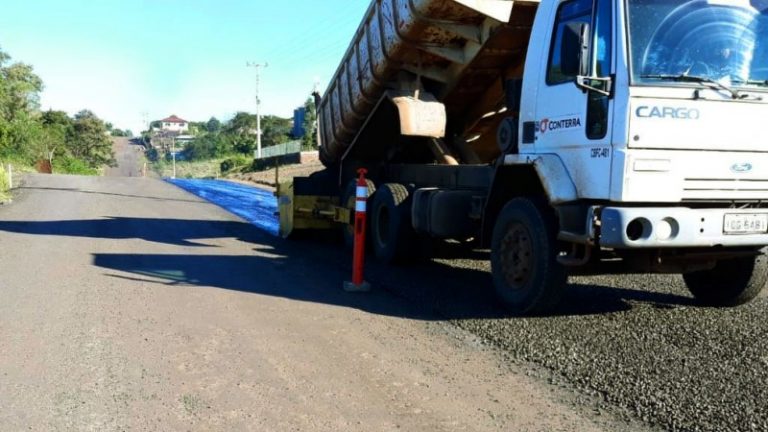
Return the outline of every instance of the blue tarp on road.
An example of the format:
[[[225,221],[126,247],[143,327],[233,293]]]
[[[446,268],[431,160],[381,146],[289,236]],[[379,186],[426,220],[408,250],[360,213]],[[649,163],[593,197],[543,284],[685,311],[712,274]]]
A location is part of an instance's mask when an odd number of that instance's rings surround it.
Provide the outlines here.
[[[232,182],[220,180],[176,179],[165,179],[170,183],[221,207],[230,212],[237,215],[263,230],[277,236],[279,232],[279,221],[276,215],[277,209],[277,202],[273,193],[265,190]]]

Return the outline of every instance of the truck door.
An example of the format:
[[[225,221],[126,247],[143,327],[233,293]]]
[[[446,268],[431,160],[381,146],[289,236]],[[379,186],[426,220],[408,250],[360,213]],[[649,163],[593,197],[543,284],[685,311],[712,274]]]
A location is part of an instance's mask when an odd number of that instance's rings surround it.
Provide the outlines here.
[[[599,79],[612,77],[613,71],[613,0],[565,0],[557,8],[551,33],[549,54],[542,63],[544,82],[540,85],[536,105],[536,136],[535,145],[537,153],[556,153],[561,157],[577,187],[581,198],[605,199],[609,197],[610,183],[610,170],[612,155],[610,126],[612,122],[612,105],[610,96],[575,85],[579,76],[564,66],[563,44],[569,30],[580,27],[582,44],[588,48],[589,64],[586,76]],[[610,92],[610,84],[604,87]]]

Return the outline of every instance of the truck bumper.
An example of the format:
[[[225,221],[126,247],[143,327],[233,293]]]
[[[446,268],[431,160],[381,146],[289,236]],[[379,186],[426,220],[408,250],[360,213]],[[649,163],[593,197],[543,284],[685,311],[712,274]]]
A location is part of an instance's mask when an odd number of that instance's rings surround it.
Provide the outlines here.
[[[726,233],[725,225],[726,215],[730,218],[739,217],[730,215],[768,215],[768,209],[695,209],[679,207],[657,208],[638,207],[630,208],[607,207],[602,209],[600,218],[601,224],[600,246],[618,249],[652,248],[727,247],[760,247],[768,245],[768,232],[741,234]],[[750,219],[760,218],[762,216],[755,216]]]

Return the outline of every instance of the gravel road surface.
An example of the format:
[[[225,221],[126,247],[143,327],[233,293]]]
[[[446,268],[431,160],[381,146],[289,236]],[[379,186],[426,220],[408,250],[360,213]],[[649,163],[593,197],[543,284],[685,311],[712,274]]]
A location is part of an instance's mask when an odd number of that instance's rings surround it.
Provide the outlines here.
[[[512,318],[495,305],[495,299],[487,288],[490,284],[486,251],[462,251],[457,245],[444,245],[442,252],[444,257],[431,263],[396,269],[369,264],[369,278],[385,290],[427,308],[500,350],[512,364],[533,364],[540,367],[529,372],[540,378],[581,392],[574,402],[600,412],[604,410],[668,430],[683,431],[768,431],[768,325],[765,295],[753,303],[736,309],[712,309],[695,307],[679,276],[624,276],[574,277],[564,307],[553,316],[534,318]],[[274,203],[266,202],[262,191],[243,194],[243,186],[229,183],[192,180],[182,185],[188,190],[237,212],[254,204],[272,212]],[[269,214],[261,214],[258,224],[270,228]],[[227,198],[231,195],[241,197],[252,195],[251,204]],[[328,246],[307,243],[308,247],[324,249]],[[473,259],[456,259],[469,254]]]
[[[340,431],[576,431],[619,431],[626,424],[610,416],[596,416],[572,402],[574,393],[546,383],[527,368],[504,362],[497,352],[429,310],[381,289],[363,296],[343,293],[340,285],[349,272],[348,255],[335,245],[287,243],[194,196],[160,180],[124,177],[29,176],[13,204],[0,208],[0,259],[3,270],[0,312],[0,430],[71,431],[173,430]]]
[[[339,245],[320,242],[286,242],[169,184],[153,179],[31,176],[14,204],[0,209],[0,262],[5,270],[0,307],[0,430],[449,430],[580,431],[585,430],[768,431],[768,299],[764,296],[744,307],[723,310],[695,307],[679,277],[641,275],[572,278],[566,305],[550,317],[513,318],[498,306],[489,288],[487,253],[446,243],[435,260],[394,269],[370,262],[366,271],[375,291],[364,295],[348,295],[338,289],[350,270],[349,256]]]

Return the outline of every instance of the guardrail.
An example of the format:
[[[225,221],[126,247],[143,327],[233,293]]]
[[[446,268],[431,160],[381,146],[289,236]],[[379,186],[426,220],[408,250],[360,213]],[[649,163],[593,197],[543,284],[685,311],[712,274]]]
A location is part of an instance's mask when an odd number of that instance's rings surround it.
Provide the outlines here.
[[[301,141],[293,141],[288,143],[267,147],[262,148],[261,155],[260,159],[264,159],[291,154],[301,153]]]

